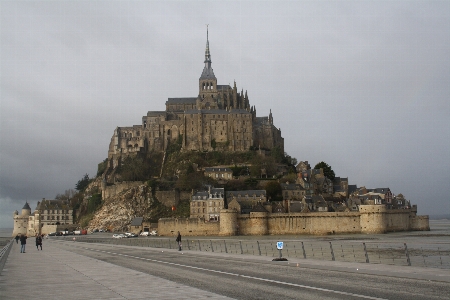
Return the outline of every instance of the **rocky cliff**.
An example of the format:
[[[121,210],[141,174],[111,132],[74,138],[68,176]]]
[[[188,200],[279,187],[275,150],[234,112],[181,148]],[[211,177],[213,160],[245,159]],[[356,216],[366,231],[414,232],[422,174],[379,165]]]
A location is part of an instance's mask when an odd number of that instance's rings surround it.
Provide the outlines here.
[[[95,214],[89,225],[88,230],[99,229],[108,229],[111,231],[124,231],[128,230],[128,227],[134,217],[145,217],[150,213],[150,209],[153,199],[150,190],[147,185],[138,185],[140,186],[133,187],[114,196],[104,200],[101,207]]]

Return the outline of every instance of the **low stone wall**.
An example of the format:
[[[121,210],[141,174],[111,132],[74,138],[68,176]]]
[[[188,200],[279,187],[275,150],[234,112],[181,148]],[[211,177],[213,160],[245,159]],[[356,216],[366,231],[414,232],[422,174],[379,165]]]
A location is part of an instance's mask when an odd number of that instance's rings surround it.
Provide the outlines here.
[[[384,206],[380,205],[361,205],[359,210],[361,221],[361,233],[381,233],[401,231],[420,230],[429,230],[429,223],[428,216],[416,216],[417,208],[416,206],[411,209],[388,209]]]
[[[41,233],[44,234],[48,234],[54,232],[66,231],[64,230],[66,229],[69,231],[75,231],[78,227],[78,225],[76,224],[66,224],[64,225],[44,225],[41,229]]]
[[[158,221],[158,234],[161,236],[176,236],[179,230],[182,236],[194,236],[215,235],[219,235],[220,227],[220,222],[207,222],[202,218],[165,218]]]
[[[268,228],[268,213],[258,212],[252,212],[247,215],[240,215],[238,218],[238,225],[239,223],[238,232],[241,235],[266,235],[269,233]]]
[[[295,234],[303,234],[322,235],[340,233],[361,233],[360,218],[360,214],[356,212],[314,212],[312,213],[308,213],[270,214],[268,220],[269,234],[272,235]]]
[[[429,220],[429,216],[425,215],[427,216],[412,216],[410,220],[411,226],[411,230],[418,231],[430,231]]]

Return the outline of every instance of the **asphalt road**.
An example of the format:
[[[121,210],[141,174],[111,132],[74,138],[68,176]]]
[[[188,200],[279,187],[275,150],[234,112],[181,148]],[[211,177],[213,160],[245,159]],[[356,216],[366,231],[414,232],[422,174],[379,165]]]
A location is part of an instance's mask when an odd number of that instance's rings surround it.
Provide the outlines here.
[[[58,243],[57,247],[79,254],[152,275],[182,284],[236,299],[383,299],[450,299],[450,286],[448,282],[429,280],[393,277],[389,273],[377,275],[372,275],[333,270],[327,270],[309,267],[292,261],[284,262],[275,262],[266,257],[234,256],[197,252],[188,252],[137,247],[128,247],[102,244],[68,243]],[[140,285],[145,284],[151,285],[151,282],[135,282]]]

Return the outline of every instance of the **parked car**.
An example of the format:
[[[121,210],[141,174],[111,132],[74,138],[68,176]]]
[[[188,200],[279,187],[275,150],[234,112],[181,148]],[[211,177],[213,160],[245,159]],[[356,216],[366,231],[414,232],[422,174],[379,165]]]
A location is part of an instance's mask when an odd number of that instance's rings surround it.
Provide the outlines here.
[[[49,236],[56,236],[56,232],[52,232],[47,235]]]
[[[131,237],[138,237],[138,235],[134,233],[126,232],[125,235],[130,238]]]
[[[157,236],[158,234],[156,230],[153,230],[148,234],[152,236]]]
[[[143,231],[145,232],[141,232],[140,235],[143,236],[148,236],[149,234],[149,232],[147,231]]]
[[[123,235],[121,234],[112,234],[114,235],[111,237],[115,238],[119,238],[117,239],[123,238]]]

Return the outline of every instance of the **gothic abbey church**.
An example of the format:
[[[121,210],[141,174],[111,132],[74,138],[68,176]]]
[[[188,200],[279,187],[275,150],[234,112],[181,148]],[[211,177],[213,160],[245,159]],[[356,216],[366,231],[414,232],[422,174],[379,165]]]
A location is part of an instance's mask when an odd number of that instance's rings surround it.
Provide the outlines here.
[[[278,146],[284,153],[284,140],[281,136],[281,131],[274,126],[272,113],[265,117],[256,117],[256,107],[250,105],[247,92],[238,92],[235,83],[233,87],[226,85],[218,85],[213,71],[207,30],[207,36],[204,65],[203,71],[199,79],[199,93],[197,97],[175,98],[168,98],[165,111],[149,111],[146,116],[142,116],[142,124],[129,127],[117,127],[111,139],[108,153],[109,169],[119,166],[122,155],[137,153],[145,153],[151,151],[164,151],[170,143],[181,141],[182,150],[211,151],[246,151],[252,149],[271,149]]]

